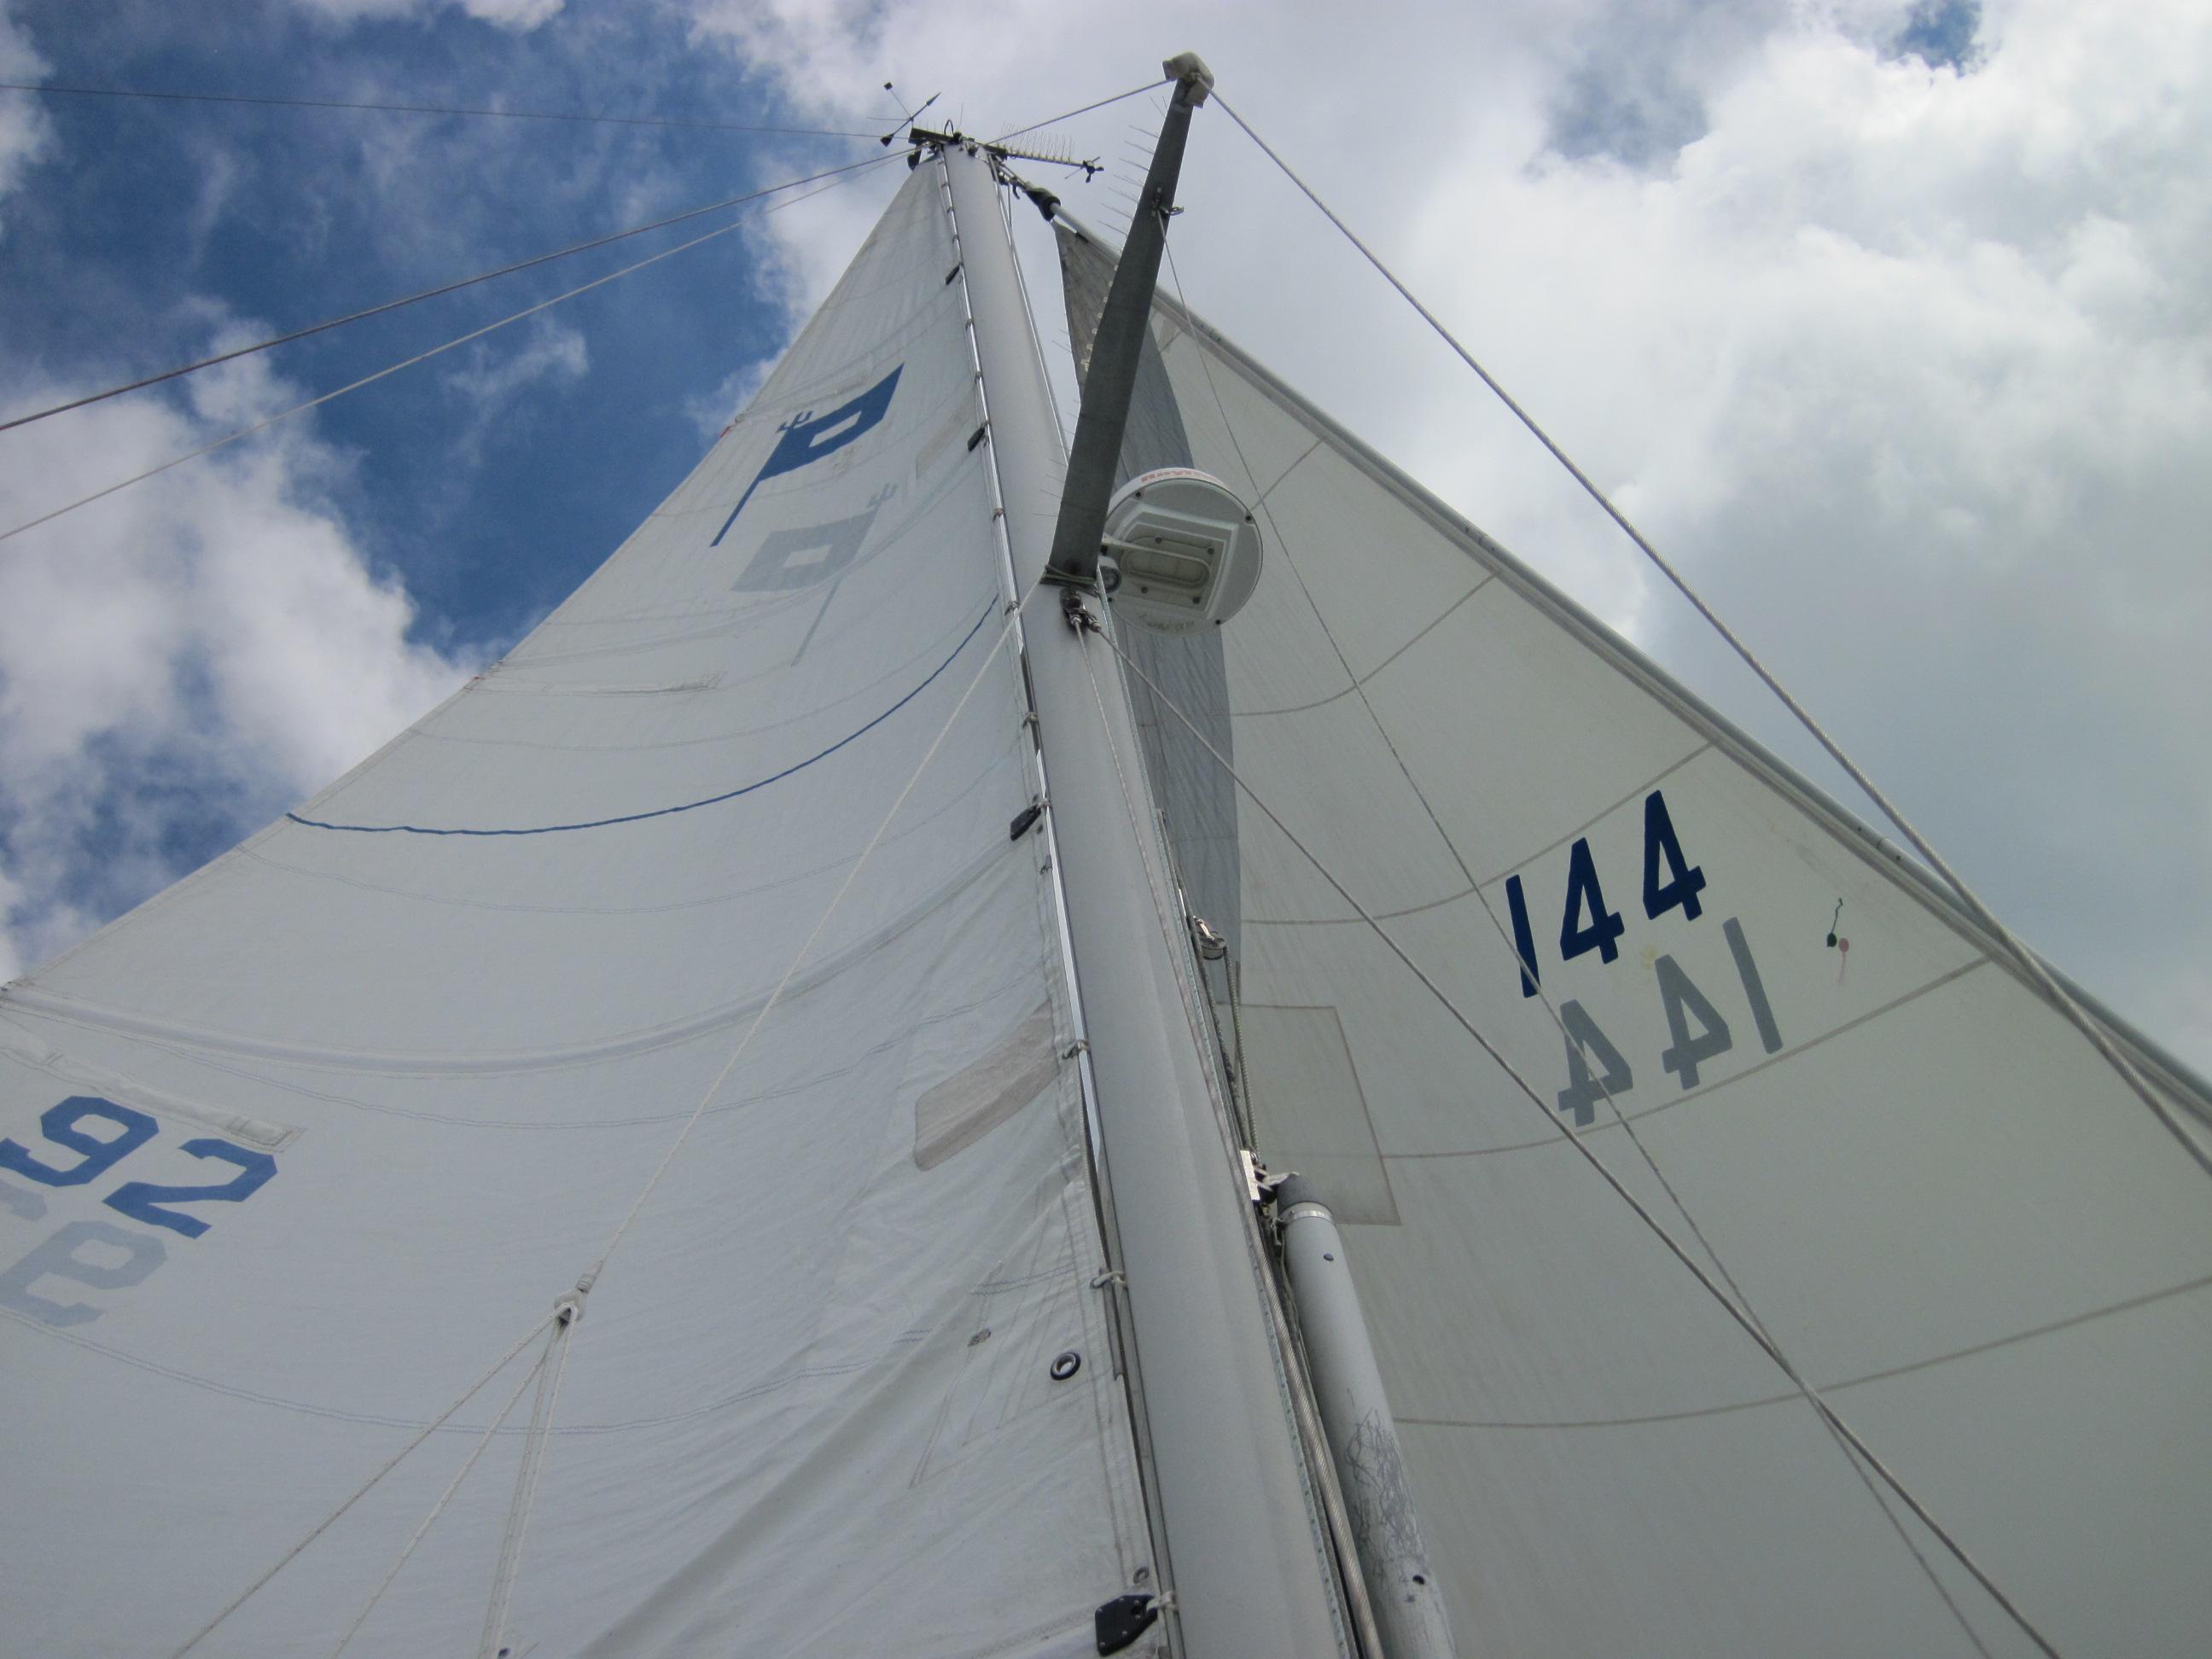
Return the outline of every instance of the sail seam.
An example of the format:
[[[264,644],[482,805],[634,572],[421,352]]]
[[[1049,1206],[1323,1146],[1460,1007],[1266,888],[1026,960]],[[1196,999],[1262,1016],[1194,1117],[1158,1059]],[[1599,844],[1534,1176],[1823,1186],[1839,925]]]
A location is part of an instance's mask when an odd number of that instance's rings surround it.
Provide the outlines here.
[[[1820,1385],[1824,1393],[1832,1393],[1905,1376],[2046,1336],[2115,1315],[2132,1311],[2212,1286],[2212,1274],[2087,1310],[2067,1317],[1964,1347],[1879,1370]],[[1554,1419],[1468,1419],[1398,1416],[1399,1423],[1448,1428],[1533,1430],[1634,1426],[1703,1418],[1799,1401],[1804,1396],[1792,1392],[1696,1408],[1613,1418]]]
[[[1715,745],[1707,740],[1581,824],[1488,878],[1441,897],[1399,908],[1371,912],[1376,920],[1398,919],[1440,908],[1476,895],[1485,888],[1585,834],[1594,825],[1643,796]],[[1365,918],[1357,915],[1346,917],[1287,918],[1243,917],[1240,924],[1244,927],[1330,927],[1364,925]]]
[[[318,1071],[393,1077],[468,1075],[502,1077],[593,1065],[677,1046],[731,1024],[760,1006],[754,997],[710,1009],[680,1021],[562,1048],[441,1055],[313,1048],[180,1024],[31,988],[0,990],[0,1010],[15,1009],[83,1027],[121,1032],[204,1064],[209,1054],[227,1054],[265,1058]],[[1001,849],[994,846],[958,870],[919,905],[794,981],[803,995],[872,957],[998,865]],[[681,1114],[610,1121],[599,1127],[668,1120]],[[442,1121],[434,1115],[402,1114]]]
[[[285,818],[303,827],[348,833],[378,834],[400,833],[445,836],[507,837],[569,832],[618,826],[683,813],[738,799],[783,780],[837,752],[889,719],[910,702],[946,671],[982,629],[999,605],[994,595],[953,652],[919,684],[885,710],[828,747],[767,777],[729,791],[684,804],[592,820],[550,825],[514,828],[480,828],[337,823],[308,818],[295,812],[286,812]]]
[[[1279,715],[1308,711],[1328,705],[1351,695],[1368,684],[1496,579],[1494,571],[1483,578],[1372,668],[1352,679],[1346,687],[1327,696],[1298,705],[1229,710],[1231,719]],[[1265,496],[1255,503],[1255,512],[1265,506]],[[1276,522],[1272,513],[1268,514],[1271,525]]]
[[[1620,1127],[1699,1099],[1782,1063],[1947,986],[1991,962],[1990,957],[1981,956],[1818,1036],[1805,1040],[1730,1075],[1685,1091],[1673,1098],[1629,1114],[1614,1108]],[[1474,1148],[1418,1152],[1380,1153],[1385,1162],[1466,1158],[1555,1146],[1559,1145],[1556,1138]],[[1599,1133],[1616,1125],[1599,1122],[1586,1133]]]

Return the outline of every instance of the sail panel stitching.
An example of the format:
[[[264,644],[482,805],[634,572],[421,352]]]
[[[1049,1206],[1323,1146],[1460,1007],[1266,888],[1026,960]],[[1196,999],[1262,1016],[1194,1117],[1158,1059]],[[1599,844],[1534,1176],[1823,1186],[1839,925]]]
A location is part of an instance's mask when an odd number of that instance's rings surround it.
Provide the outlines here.
[[[1326,706],[1355,692],[1368,684],[1496,579],[1495,572],[1486,575],[1460,598],[1435,616],[1415,634],[1365,673],[1353,678],[1344,688],[1324,697],[1297,705],[1242,709],[1231,708],[1229,712],[1232,719],[1279,715],[1304,712]],[[1255,506],[1255,511],[1266,511],[1264,496]],[[1276,523],[1272,513],[1267,514],[1271,526]],[[1343,664],[1349,673],[1348,663]]]
[[[2046,1336],[2122,1313],[2133,1311],[2212,1286],[2212,1275],[2206,1276],[2089,1310],[2053,1322],[1879,1370],[1823,1384],[1824,1392],[1833,1393],[1905,1376]],[[1534,1430],[1636,1426],[1704,1418],[1797,1401],[1802,1396],[1793,1392],[1682,1410],[1610,1418],[1554,1419],[1468,1419],[1398,1416],[1399,1423],[1449,1428]]]
[[[1984,955],[1948,971],[1852,1019],[1711,1083],[1702,1084],[1635,1113],[1624,1113],[1614,1106],[1619,1127],[1626,1127],[1632,1123],[1707,1096],[1802,1054],[1939,989],[1990,963],[1991,959]],[[1556,1137],[1490,1146],[1420,1152],[1381,1153],[1385,1161],[1437,1160],[1480,1157],[1558,1146]],[[1599,1133],[1616,1126],[1601,1121],[1586,1133]]]

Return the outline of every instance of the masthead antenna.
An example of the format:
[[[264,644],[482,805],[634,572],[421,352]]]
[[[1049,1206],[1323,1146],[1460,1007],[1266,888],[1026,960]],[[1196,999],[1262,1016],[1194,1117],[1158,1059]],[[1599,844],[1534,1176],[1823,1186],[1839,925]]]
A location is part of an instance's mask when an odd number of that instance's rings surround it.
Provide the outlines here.
[[[902,131],[909,127],[918,116],[935,103],[941,95],[940,93],[933,94],[914,110],[904,114],[890,131],[881,136],[878,143],[886,148],[891,145]],[[893,90],[893,82],[887,81],[884,84],[884,91],[892,93],[895,105],[902,103]]]

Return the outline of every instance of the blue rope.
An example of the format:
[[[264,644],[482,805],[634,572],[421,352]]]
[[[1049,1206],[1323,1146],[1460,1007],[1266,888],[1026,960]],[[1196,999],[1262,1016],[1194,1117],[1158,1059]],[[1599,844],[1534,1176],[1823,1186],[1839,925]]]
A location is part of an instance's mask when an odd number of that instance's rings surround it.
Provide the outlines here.
[[[876,717],[817,753],[769,776],[722,793],[677,805],[589,821],[529,828],[439,828],[406,824],[340,823],[308,819],[291,811],[284,816],[301,826],[328,830],[373,834],[403,833],[429,836],[518,836],[589,830],[635,823],[687,811],[732,800],[785,779],[840,750],[902,709],[951,666],[989,619],[997,604],[993,600],[950,655],[921,682]]]

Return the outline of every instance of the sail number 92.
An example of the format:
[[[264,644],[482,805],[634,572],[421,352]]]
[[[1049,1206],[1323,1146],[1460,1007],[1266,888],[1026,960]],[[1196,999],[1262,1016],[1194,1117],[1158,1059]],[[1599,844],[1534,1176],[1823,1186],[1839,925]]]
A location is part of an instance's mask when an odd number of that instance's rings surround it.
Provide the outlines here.
[[[63,1279],[96,1289],[116,1290],[141,1282],[167,1258],[161,1238],[93,1218],[67,1222],[0,1276],[0,1305],[57,1327],[82,1323],[98,1317],[100,1310],[88,1304],[57,1303],[33,1289],[42,1279]],[[100,1097],[76,1094],[49,1108],[39,1119],[46,1146],[34,1150],[10,1138],[0,1138],[0,1169],[52,1189],[88,1187],[157,1135],[160,1125],[146,1113]],[[176,1206],[243,1201],[276,1174],[276,1161],[268,1154],[210,1136],[183,1141],[181,1150],[191,1157],[234,1170],[227,1180],[184,1185],[125,1181],[102,1197],[104,1206],[131,1219],[195,1239],[208,1231],[210,1221]],[[0,1182],[0,1209],[34,1222],[46,1217],[46,1199]],[[88,1249],[122,1253],[119,1261],[82,1254]]]

